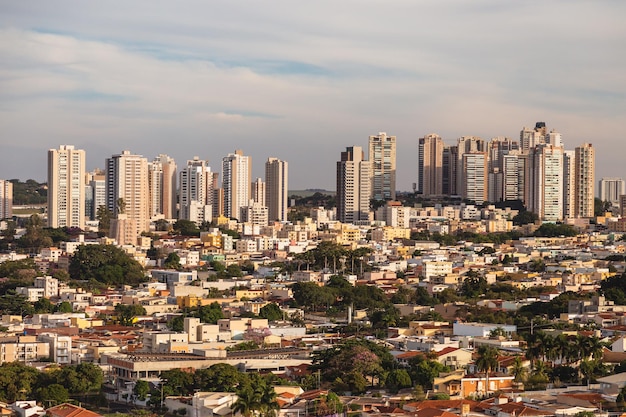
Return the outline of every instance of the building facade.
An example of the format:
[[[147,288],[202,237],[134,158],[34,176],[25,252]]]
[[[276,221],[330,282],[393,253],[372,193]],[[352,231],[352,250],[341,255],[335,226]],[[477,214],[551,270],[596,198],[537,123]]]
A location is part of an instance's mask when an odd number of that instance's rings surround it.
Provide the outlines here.
[[[340,222],[345,223],[353,223],[369,220],[370,182],[370,165],[369,161],[365,160],[364,153],[361,147],[355,146],[346,148],[346,151],[341,153],[341,160],[337,162],[337,217]]]
[[[433,195],[439,195],[443,194],[443,158],[444,144],[442,138],[435,134],[429,134],[419,139],[418,144],[418,189],[424,196]]]
[[[199,225],[205,221],[211,221],[213,217],[214,189],[214,182],[215,178],[207,161],[194,157],[192,160],[188,160],[185,168],[180,171],[179,176],[179,202],[180,206],[179,217],[181,219],[193,221]]]
[[[575,216],[581,218],[590,218],[594,216],[594,203],[595,193],[594,189],[595,183],[595,152],[593,147],[589,142],[575,148],[575,173],[576,177],[575,186],[575,199],[576,203],[575,210]]]
[[[618,178],[614,177],[613,178],[605,177],[600,180],[598,185],[599,197],[601,201],[609,201],[614,205],[618,205],[619,203],[620,196],[626,194],[626,182],[622,178]]]
[[[148,180],[150,190],[149,194],[150,202],[150,218],[161,217],[165,219],[172,219],[176,218],[177,168],[174,159],[166,155],[160,154],[153,161],[148,164],[149,176]]]
[[[241,208],[248,204],[251,194],[251,184],[252,162],[251,157],[243,155],[243,150],[236,150],[235,153],[227,155],[222,161],[222,186],[224,202],[224,214],[226,217],[239,219]]]
[[[49,149],[48,154],[48,226],[53,228],[64,227],[76,227],[84,229],[85,225],[85,163],[85,151],[77,149],[70,145],[62,145],[57,149]]]
[[[385,132],[381,132],[375,136],[369,136],[369,151],[368,155],[370,163],[371,198],[377,200],[396,200],[396,136],[388,136]]]
[[[7,219],[12,217],[13,201],[13,185],[10,181],[6,180],[0,180],[0,219]]]
[[[279,221],[283,222],[287,221],[288,211],[288,162],[269,157],[265,166],[265,204],[268,208],[269,221]]]

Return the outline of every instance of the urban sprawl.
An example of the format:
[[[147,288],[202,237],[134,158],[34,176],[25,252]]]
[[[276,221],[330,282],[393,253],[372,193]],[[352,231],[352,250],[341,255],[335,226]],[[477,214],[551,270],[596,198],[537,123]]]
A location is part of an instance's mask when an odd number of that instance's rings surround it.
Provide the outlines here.
[[[417,139],[415,183],[411,192],[396,192],[396,137],[381,133],[369,137],[367,148],[356,145],[337,151],[337,190],[289,191],[289,162],[268,157],[263,178],[252,179],[252,158],[239,149],[221,159],[221,175],[197,156],[180,166],[167,154],[151,160],[126,150],[105,160],[104,168],[87,172],[85,151],[66,144],[48,151],[48,182],[0,180],[0,412],[6,416],[96,417],[100,415],[132,415],[280,417],[333,416],[443,417],[450,416],[620,416],[626,409],[626,191],[623,178],[594,178],[595,152],[591,143],[566,151],[560,134],[539,121],[533,128],[522,128],[519,139],[464,136],[449,146],[435,133]]]

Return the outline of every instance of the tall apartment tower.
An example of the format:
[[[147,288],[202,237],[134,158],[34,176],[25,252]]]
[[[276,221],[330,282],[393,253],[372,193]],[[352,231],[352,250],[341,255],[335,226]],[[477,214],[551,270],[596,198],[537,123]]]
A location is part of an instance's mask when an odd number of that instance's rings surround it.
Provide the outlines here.
[[[179,176],[179,197],[180,207],[179,218],[192,221],[199,225],[205,221],[211,221],[213,217],[214,181],[214,176],[209,166],[207,161],[199,159],[196,155],[192,160],[188,160],[185,168],[180,171]]]
[[[99,169],[95,169],[95,170],[86,174],[85,186],[86,200],[86,217],[93,221],[97,219],[98,208],[101,206],[106,206],[106,177],[105,172]]]
[[[288,162],[269,157],[265,165],[265,175],[266,193],[265,202],[268,208],[268,214],[270,222],[277,220],[283,222],[288,221]]]
[[[535,147],[532,160],[532,179],[531,200],[528,206],[530,211],[535,212],[541,220],[548,221],[559,221],[563,219],[563,148],[545,144]]]
[[[418,139],[418,189],[424,196],[433,195],[439,195],[443,194],[444,177],[443,172],[444,144],[442,138],[436,134],[429,134]]]
[[[142,232],[149,230],[150,216],[150,206],[148,180],[148,160],[140,155],[131,154],[127,149],[120,154],[114,155],[106,160],[106,185],[107,207],[114,215],[114,219],[111,223],[111,235],[116,238],[119,245],[130,244],[136,244],[137,236]]]
[[[525,127],[521,130],[520,135],[520,147],[523,153],[528,153],[538,145],[546,144],[546,136],[547,130],[545,122],[537,122],[534,129],[532,129]]]
[[[261,205],[262,206],[266,207],[266,183],[261,178],[257,178],[256,180],[252,182],[251,189],[253,202]]]
[[[13,198],[13,185],[10,181],[6,180],[0,180],[0,219],[7,219],[12,218]]]
[[[354,223],[369,220],[369,204],[371,192],[370,175],[371,169],[369,161],[365,160],[364,153],[361,147],[355,146],[346,148],[346,151],[341,153],[341,160],[337,162],[337,217],[340,222],[345,223]]]
[[[85,225],[85,174],[86,170],[85,151],[77,149],[69,145],[62,145],[57,149],[49,149],[48,154],[48,226],[56,228],[61,227],[76,227],[84,229]]]
[[[177,181],[177,168],[174,159],[166,155],[160,154],[153,161],[148,164],[149,176],[150,215],[152,217],[161,216],[166,219],[172,219],[176,218],[176,203]]]
[[[465,179],[462,190],[462,197],[469,200],[473,201],[477,204],[481,204],[487,201],[488,196],[487,181],[487,154],[484,152],[471,152],[463,154],[463,175]]]
[[[600,180],[598,186],[599,194],[598,196],[601,201],[608,201],[615,205],[619,204],[620,195],[626,194],[626,183],[623,178],[609,177],[605,177]]]
[[[469,153],[486,152],[485,142],[482,138],[471,136],[463,136],[457,140],[457,152],[456,189],[455,187],[456,193],[462,195],[465,188],[464,166],[463,154]],[[485,190],[487,187],[485,184]]]
[[[585,143],[575,148],[575,172],[576,178],[575,187],[575,217],[590,218],[594,216],[594,200],[595,194],[594,190],[595,182],[595,152],[592,144]]]
[[[576,218],[576,180],[575,157],[575,151],[569,150],[565,150],[563,153],[563,218]]]
[[[396,200],[396,136],[387,136],[386,132],[381,132],[376,136],[369,136],[369,152],[368,154],[371,167],[371,198],[377,200]]]
[[[251,184],[252,162],[251,157],[243,155],[243,150],[236,150],[235,153],[227,155],[222,161],[222,185],[224,200],[224,214],[226,217],[240,219],[240,209],[248,205],[251,194]]]

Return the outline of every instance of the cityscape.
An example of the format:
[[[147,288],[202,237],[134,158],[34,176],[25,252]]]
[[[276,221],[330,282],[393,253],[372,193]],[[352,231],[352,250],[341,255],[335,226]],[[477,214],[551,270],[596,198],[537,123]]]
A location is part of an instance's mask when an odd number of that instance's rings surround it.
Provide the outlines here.
[[[606,1],[503,2],[498,0],[379,1],[154,2],[48,0],[0,4],[0,415],[11,417],[626,417],[626,174],[621,153],[626,104],[625,3]]]

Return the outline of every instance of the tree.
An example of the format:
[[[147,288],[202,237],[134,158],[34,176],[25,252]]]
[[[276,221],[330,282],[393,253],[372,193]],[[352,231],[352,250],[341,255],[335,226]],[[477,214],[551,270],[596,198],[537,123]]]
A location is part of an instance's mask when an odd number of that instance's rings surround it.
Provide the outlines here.
[[[413,383],[417,384],[423,388],[430,389],[433,387],[434,378],[438,376],[442,372],[450,371],[448,367],[435,360],[428,359],[424,356],[420,355],[412,358],[409,361],[409,369],[408,371]]]
[[[144,401],[148,398],[147,397],[150,392],[150,386],[148,382],[140,379],[136,382],[134,387],[133,388],[133,393],[140,401]]]
[[[189,220],[181,219],[176,221],[173,226],[173,230],[181,235],[185,236],[189,236],[196,237],[200,235],[200,231],[195,222]]]
[[[70,276],[76,280],[90,280],[101,285],[135,285],[148,280],[141,265],[123,250],[112,245],[80,245],[72,257],[69,268]]]
[[[58,405],[67,402],[69,399],[69,392],[63,385],[56,383],[50,385],[41,387],[37,390],[35,396],[38,401],[47,406],[54,405]]]
[[[283,312],[276,303],[269,303],[260,309],[259,313],[259,317],[267,319],[269,321],[277,321],[283,319]]]
[[[73,309],[71,304],[67,301],[62,301],[57,307],[57,311],[63,313],[69,313],[73,312]]]
[[[512,373],[514,376],[514,381],[517,382],[522,382],[526,379],[527,373],[528,372],[526,368],[523,363],[522,357],[520,356],[516,356],[513,363],[512,368]]]
[[[98,231],[103,234],[108,236],[110,229],[110,224],[113,217],[113,213],[104,205],[100,205],[97,209],[96,214],[96,218],[98,221]]]
[[[471,270],[467,272],[467,276],[463,282],[460,289],[460,293],[464,296],[468,298],[475,298],[482,294],[485,294],[488,288],[488,284],[486,279],[482,276],[480,276],[475,270]]]
[[[196,386],[204,391],[219,392],[235,392],[237,387],[242,379],[242,375],[240,371],[232,365],[224,363],[220,363],[210,366],[209,368],[196,370],[194,377]]]
[[[164,263],[164,267],[168,269],[174,269],[178,270],[182,268],[179,255],[175,252],[171,252],[166,258]]]
[[[115,311],[119,324],[125,326],[132,326],[134,323],[134,319],[138,316],[147,315],[145,308],[143,306],[135,304],[130,305],[120,304],[115,305]]]
[[[490,375],[493,369],[495,369],[498,365],[498,352],[496,348],[486,345],[481,345],[478,349],[478,357],[476,361],[476,365],[479,371],[484,371],[486,376],[486,387],[485,394],[488,395],[490,387],[489,382]]]
[[[395,369],[390,371],[385,381],[385,384],[392,392],[397,393],[399,389],[406,388],[412,386],[412,382],[410,377],[408,373],[405,369]]]
[[[34,368],[30,367],[18,362],[5,362],[0,367],[0,401],[11,403],[17,400],[24,400],[28,399],[35,388],[40,373]]]

